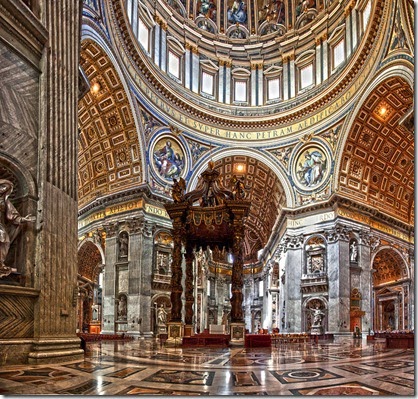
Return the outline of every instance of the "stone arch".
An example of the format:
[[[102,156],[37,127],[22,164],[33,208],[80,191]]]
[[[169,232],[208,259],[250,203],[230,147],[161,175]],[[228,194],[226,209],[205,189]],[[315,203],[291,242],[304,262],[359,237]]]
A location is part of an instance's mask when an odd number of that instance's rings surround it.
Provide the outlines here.
[[[256,262],[258,251],[262,250],[267,244],[275,223],[279,216],[281,209],[288,204],[291,193],[289,184],[282,172],[275,164],[259,151],[241,148],[218,151],[211,158],[215,163],[215,169],[220,170],[221,182],[225,187],[230,187],[233,175],[244,177],[244,183],[246,187],[246,199],[250,199],[252,203],[245,225],[244,254],[244,263]],[[196,166],[188,185],[188,191],[197,186],[199,176],[206,169],[209,156],[205,156]]]
[[[81,43],[85,40],[90,40],[100,46],[109,58],[119,77],[123,86],[123,88],[127,96],[133,115],[138,136],[139,141],[142,143],[146,143],[146,133],[145,135],[146,128],[142,122],[140,115],[141,113],[136,99],[129,88],[128,80],[126,74],[120,66],[120,63],[114,51],[111,46],[103,35],[87,22],[88,23],[83,23],[81,33]],[[143,161],[143,180],[146,180],[146,146],[140,147],[141,158]]]
[[[77,330],[84,332],[93,332],[98,333],[101,329],[101,315],[102,311],[101,306],[102,302],[101,297],[101,289],[99,286],[99,276],[104,263],[104,254],[102,248],[95,243],[92,238],[88,238],[79,243],[77,258],[78,275],[77,280],[78,290],[77,313]],[[92,316],[96,309],[97,315]],[[93,329],[93,324],[95,325]]]
[[[126,84],[124,76],[118,68],[114,58],[96,41],[89,38],[82,40],[81,47],[80,63],[91,86],[89,90],[79,102],[78,115],[80,133],[79,137],[78,158],[78,193],[80,210],[98,198],[125,190],[132,189],[145,180],[144,149],[142,145],[145,141],[139,135],[137,113],[131,98],[132,94]]]
[[[368,203],[376,209],[408,224],[414,224],[414,166],[413,162],[414,154],[414,134],[405,119],[409,117],[413,106],[413,80],[411,72],[406,66],[390,67],[378,75],[360,97],[358,103],[351,116],[346,120],[342,129],[343,135],[339,150],[339,156],[336,160],[335,173],[333,184],[334,190],[345,196],[362,203]]]
[[[411,293],[412,287],[407,263],[399,251],[394,248],[388,247],[382,247],[375,255],[372,260],[372,280],[373,300],[375,304],[373,322],[374,329],[381,330],[403,330],[411,327],[412,320],[410,316],[412,303]]]

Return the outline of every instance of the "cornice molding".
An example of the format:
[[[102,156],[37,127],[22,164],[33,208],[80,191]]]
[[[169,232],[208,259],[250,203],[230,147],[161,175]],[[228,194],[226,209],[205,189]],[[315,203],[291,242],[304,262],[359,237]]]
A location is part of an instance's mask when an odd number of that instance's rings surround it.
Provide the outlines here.
[[[40,63],[44,48],[48,40],[49,36],[47,29],[43,26],[41,22],[21,1],[13,0],[0,0],[0,36],[13,48],[40,71]]]

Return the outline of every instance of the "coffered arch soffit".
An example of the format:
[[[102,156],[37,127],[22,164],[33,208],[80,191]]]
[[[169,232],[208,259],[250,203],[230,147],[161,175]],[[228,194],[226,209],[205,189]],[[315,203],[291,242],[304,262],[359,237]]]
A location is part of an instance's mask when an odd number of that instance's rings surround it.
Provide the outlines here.
[[[92,241],[86,240],[82,244],[79,248],[77,257],[78,265],[78,274],[90,280],[91,281],[95,281],[100,271],[99,266],[103,264],[104,260],[101,253],[99,249]]]
[[[109,56],[98,43],[88,39],[81,42],[80,64],[88,78],[92,88],[79,102],[79,127],[80,131],[78,159],[79,169],[78,173],[79,207],[81,208],[93,200],[97,198],[135,186],[143,181],[143,150],[140,145],[136,126],[137,122],[134,114],[128,91],[122,81],[122,76],[116,69]],[[97,92],[92,91],[95,83],[99,84]]]
[[[239,177],[243,175],[247,193],[247,197],[251,202],[249,214],[245,222],[244,258],[244,262],[257,262],[257,252],[265,247],[273,230],[274,225],[279,215],[281,210],[286,204],[290,195],[289,187],[283,185],[278,175],[277,171],[272,168],[270,163],[263,158],[256,152],[245,149],[236,149],[216,154],[212,158],[215,163],[215,169],[219,169],[222,183],[225,187],[230,187],[230,181],[234,174]],[[203,163],[196,170],[189,184],[188,192],[195,188],[198,178],[208,165]]]
[[[409,278],[409,274],[407,266],[405,261],[402,257],[397,251],[392,248],[384,248],[377,253],[374,258],[372,266],[373,270],[373,286],[376,287],[386,283],[388,283]]]
[[[413,94],[411,74],[409,70],[401,70],[398,66],[381,74],[364,94],[359,102],[359,106],[354,110],[352,118],[346,121],[344,130],[345,134],[336,167],[334,186],[341,194],[359,202],[368,205],[409,225],[414,225],[414,142],[413,119]]]

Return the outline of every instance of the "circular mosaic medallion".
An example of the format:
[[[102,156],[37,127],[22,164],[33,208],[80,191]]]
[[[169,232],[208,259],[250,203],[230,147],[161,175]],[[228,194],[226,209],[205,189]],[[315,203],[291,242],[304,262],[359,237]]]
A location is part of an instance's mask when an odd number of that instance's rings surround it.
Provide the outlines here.
[[[156,141],[151,149],[150,158],[153,157],[151,162],[153,169],[157,176],[167,182],[172,183],[173,179],[184,175],[186,159],[184,149],[177,140],[169,136],[164,136]]]
[[[320,186],[326,179],[330,171],[329,159],[324,149],[317,145],[312,145],[307,147],[302,148],[297,155],[296,155],[292,172],[294,180],[299,187],[309,191]]]

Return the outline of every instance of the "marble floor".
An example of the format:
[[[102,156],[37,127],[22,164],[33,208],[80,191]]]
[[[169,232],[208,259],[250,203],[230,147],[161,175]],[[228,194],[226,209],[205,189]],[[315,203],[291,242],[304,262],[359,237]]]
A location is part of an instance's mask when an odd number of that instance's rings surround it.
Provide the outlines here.
[[[301,395],[364,396],[368,395],[399,396],[413,396],[415,392],[415,358],[413,349],[386,349],[384,342],[367,343],[365,339],[358,339],[337,337],[331,342],[296,344],[284,344],[270,348],[247,348],[241,347],[219,348],[201,348],[161,347],[156,339],[144,339],[127,342],[117,341],[88,343],[84,360],[64,364],[12,366],[0,367],[0,396],[19,395],[31,396],[62,395],[90,396],[109,395],[115,397],[129,395],[144,396],[161,395],[165,396],[236,395],[256,396],[261,395],[286,396]]]

